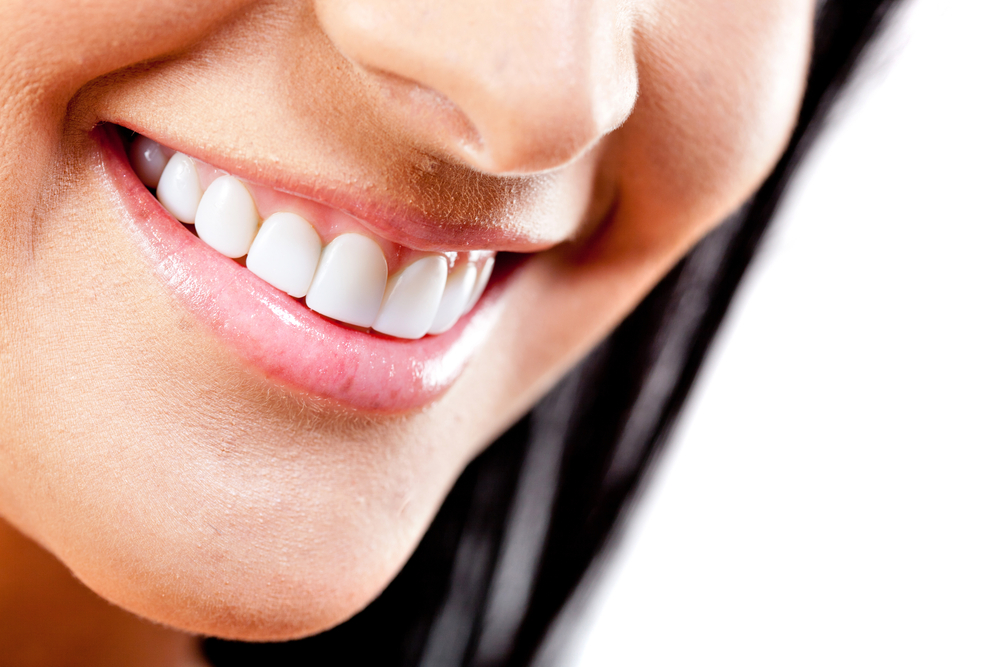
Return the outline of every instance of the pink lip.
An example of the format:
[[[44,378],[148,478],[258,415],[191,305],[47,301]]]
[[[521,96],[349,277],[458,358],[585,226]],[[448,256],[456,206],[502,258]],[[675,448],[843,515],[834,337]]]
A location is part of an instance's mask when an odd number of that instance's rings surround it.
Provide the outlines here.
[[[501,311],[500,297],[513,271],[498,267],[478,305],[445,334],[414,340],[393,339],[348,328],[316,314],[292,298],[268,285],[243,267],[215,252],[166,212],[134,175],[118,135],[104,124],[93,131],[113,192],[125,210],[124,222],[153,267],[184,305],[242,358],[269,379],[352,408],[376,412],[399,412],[422,407],[442,395],[454,382],[495,324]]]

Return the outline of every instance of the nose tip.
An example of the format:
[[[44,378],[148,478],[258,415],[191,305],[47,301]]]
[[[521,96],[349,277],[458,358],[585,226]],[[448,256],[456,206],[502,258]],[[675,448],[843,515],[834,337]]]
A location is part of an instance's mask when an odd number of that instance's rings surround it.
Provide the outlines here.
[[[475,0],[413,0],[403,3],[392,0],[317,0],[316,9],[320,24],[338,50],[368,75],[391,79],[395,84],[433,91],[433,96],[402,96],[406,100],[435,98],[442,100],[428,118],[427,106],[409,116],[406,124],[418,136],[432,132],[434,144],[475,169],[496,174],[535,173],[553,169],[572,161],[627,118],[634,103],[638,86],[629,18],[608,0]]]

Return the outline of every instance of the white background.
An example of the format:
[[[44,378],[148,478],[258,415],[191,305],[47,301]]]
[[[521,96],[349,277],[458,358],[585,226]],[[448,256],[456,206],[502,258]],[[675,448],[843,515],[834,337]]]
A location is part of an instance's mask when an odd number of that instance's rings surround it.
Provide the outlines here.
[[[660,467],[596,596],[568,666],[657,665],[999,665],[1000,661],[1000,211],[1000,3],[996,0],[915,0],[901,14],[801,173],[733,306],[675,435],[673,451]]]

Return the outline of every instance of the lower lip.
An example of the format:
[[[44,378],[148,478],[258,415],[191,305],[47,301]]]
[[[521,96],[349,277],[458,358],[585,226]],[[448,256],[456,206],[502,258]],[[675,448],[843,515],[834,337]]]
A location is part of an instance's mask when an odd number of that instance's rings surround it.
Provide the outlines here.
[[[124,222],[156,272],[189,310],[244,360],[271,381],[330,400],[342,406],[374,412],[399,412],[420,408],[442,395],[455,381],[498,319],[503,289],[513,272],[513,264],[504,272],[499,265],[478,305],[446,333],[415,340],[394,339],[350,329],[316,314],[292,298],[268,285],[243,267],[215,252],[166,212],[134,175],[119,137],[106,124],[93,131],[113,193],[125,210]]]

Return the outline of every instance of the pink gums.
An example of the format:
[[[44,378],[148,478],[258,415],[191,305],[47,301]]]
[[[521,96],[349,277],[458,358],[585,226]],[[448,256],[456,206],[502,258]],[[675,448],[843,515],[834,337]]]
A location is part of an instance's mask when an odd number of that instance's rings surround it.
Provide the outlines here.
[[[443,394],[452,384],[498,320],[501,294],[512,272],[496,271],[478,305],[446,333],[414,340],[394,339],[345,327],[323,317],[268,284],[237,263],[211,249],[163,209],[132,171],[119,138],[108,126],[99,126],[94,133],[113,194],[125,210],[125,224],[158,275],[188,309],[224,342],[269,379],[349,407],[375,412],[399,412],[422,407]]]

